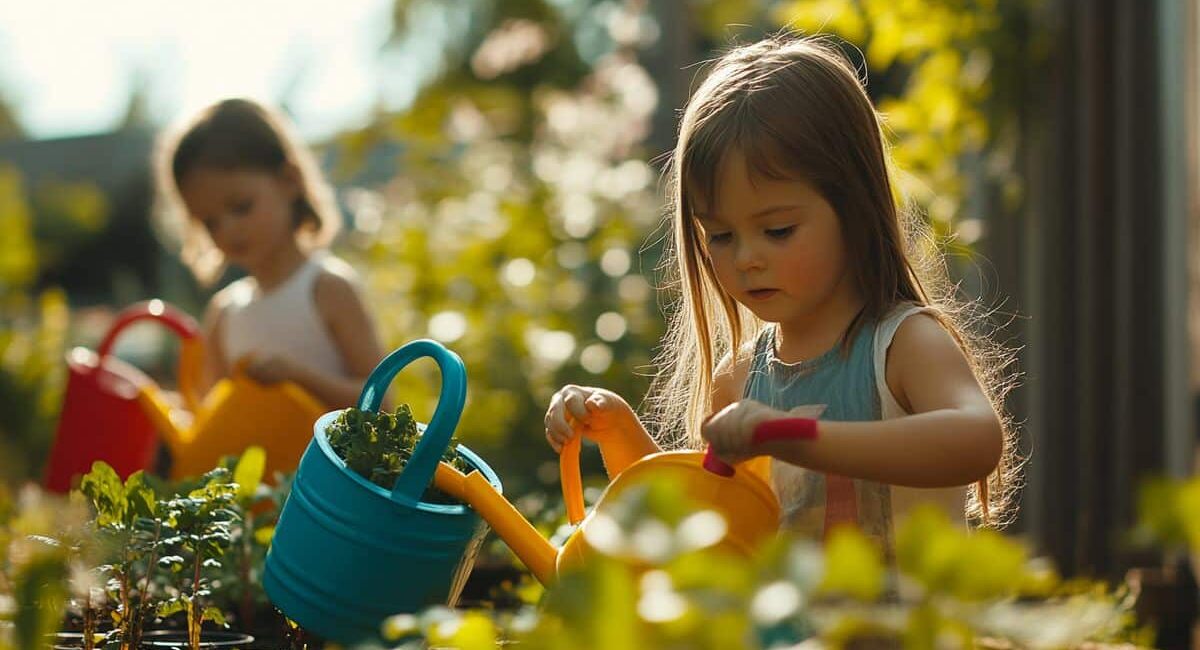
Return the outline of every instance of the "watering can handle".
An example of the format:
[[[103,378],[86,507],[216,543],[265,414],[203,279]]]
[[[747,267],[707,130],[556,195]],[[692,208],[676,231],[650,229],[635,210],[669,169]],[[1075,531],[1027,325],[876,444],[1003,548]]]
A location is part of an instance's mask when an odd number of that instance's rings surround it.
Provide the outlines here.
[[[121,311],[98,347],[97,358],[101,361],[109,355],[119,334],[134,322],[148,319],[157,321],[175,332],[182,340],[178,373],[178,385],[188,407],[194,412],[199,405],[198,378],[203,361],[203,352],[199,327],[194,319],[185,313],[157,299],[135,303]]]
[[[457,426],[465,402],[466,392],[466,369],[460,357],[437,342],[429,339],[420,339],[409,343],[393,351],[379,363],[366,380],[358,404],[359,410],[376,412],[380,409],[385,391],[400,370],[416,359],[427,356],[433,358],[440,368],[442,383],[438,403],[431,421],[418,441],[412,456],[398,477],[391,494],[393,500],[402,503],[417,503],[432,480],[435,470]]]
[[[752,444],[756,445],[775,440],[815,440],[818,436],[818,420],[813,418],[793,417],[765,421],[758,424],[754,429],[751,440]],[[710,472],[722,476],[729,477],[735,474],[735,468],[717,457],[710,444],[706,449],[702,462],[703,467]]]
[[[575,435],[564,444],[559,456],[560,481],[569,522],[573,525],[579,524],[584,518],[585,514],[580,465],[580,457],[582,442],[582,435]]]

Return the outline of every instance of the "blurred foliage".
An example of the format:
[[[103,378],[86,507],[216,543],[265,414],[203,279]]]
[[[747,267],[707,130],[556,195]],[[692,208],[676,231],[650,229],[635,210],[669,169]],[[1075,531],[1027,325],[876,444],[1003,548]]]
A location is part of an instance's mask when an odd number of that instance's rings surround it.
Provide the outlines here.
[[[34,224],[32,208],[29,203],[21,174],[15,167],[5,164],[0,166],[0,300],[16,300],[23,291],[32,284],[36,277],[38,261],[33,231]]]
[[[712,544],[721,537],[709,534],[676,486],[660,481],[620,495],[622,544],[596,535],[594,559],[547,589],[539,600],[515,612],[434,608],[418,614],[394,616],[385,623],[384,636],[393,640],[416,634],[403,647],[418,647],[423,642],[446,648],[481,649],[516,643],[529,648],[735,648],[788,647],[807,638],[821,641],[817,647],[845,647],[868,639],[882,647],[929,648],[972,648],[984,640],[1002,647],[1047,648],[1077,647],[1087,642],[1152,643],[1132,618],[1132,597],[1123,589],[1112,591],[1100,583],[1063,582],[1041,560],[1031,559],[1021,544],[991,532],[972,534],[954,525],[935,509],[918,512],[898,528],[898,564],[888,570],[875,543],[853,528],[840,529],[823,549],[807,540],[776,539],[750,559],[720,554]]]
[[[26,292],[37,287],[38,278],[46,270],[59,264],[88,240],[100,233],[109,221],[110,207],[108,198],[95,183],[88,181],[66,181],[59,179],[48,179],[38,182],[31,188],[19,170],[11,164],[0,163],[0,305],[7,311],[19,306]]]
[[[1139,495],[1138,521],[1133,536],[1139,542],[1188,550],[1200,561],[1200,476],[1185,480],[1160,478],[1147,481],[1142,485]]]
[[[848,55],[869,82],[868,91],[884,118],[897,170],[898,190],[926,213],[939,240],[950,242],[956,253],[971,254],[975,243],[985,235],[984,222],[991,212],[1013,213],[1022,204],[1023,186],[1017,162],[1024,77],[1047,59],[1050,42],[1032,27],[1042,0],[762,0],[746,3],[717,0],[695,0],[704,10],[697,26],[713,39],[729,34],[729,23],[768,24],[810,34],[832,34],[841,39]]]
[[[100,230],[108,218],[107,200],[93,184],[53,182],[41,184],[31,195],[18,171],[10,165],[0,165],[0,478],[15,480],[39,475],[50,444],[61,401],[69,313],[65,295],[55,288],[38,289],[36,283],[40,272]]]
[[[710,0],[660,6],[638,1],[397,0],[389,48],[404,49],[438,36],[436,66],[411,106],[398,113],[380,113],[368,126],[343,134],[333,145],[339,182],[360,186],[345,193],[352,221],[348,255],[368,277],[370,301],[391,348],[425,335],[440,340],[464,357],[469,375],[468,405],[458,434],[497,467],[516,495],[531,489],[534,476],[554,485],[553,456],[542,441],[542,416],[551,393],[567,382],[604,385],[637,404],[648,385],[649,361],[663,328],[653,270],[659,261],[655,229],[665,205],[645,143],[663,80],[652,78],[640,60],[667,29],[684,31],[682,38],[701,47],[700,60],[735,38],[747,41],[786,25],[805,32],[831,33],[844,39],[848,53],[869,69],[872,96],[886,115],[896,163],[906,173],[897,185],[928,213],[938,235],[968,247],[983,235],[983,213],[992,209],[974,181],[983,179],[1015,204],[1021,198],[1015,160],[1018,74],[1028,64],[1027,25],[1035,0],[1006,3],[984,0],[810,0],[741,2]],[[438,380],[432,364],[397,378],[397,399],[413,404],[419,419],[432,412]],[[396,170],[384,184],[354,181],[366,171],[380,168],[381,156]],[[669,74],[694,75],[691,67]]]
[[[695,0],[679,5],[626,0],[396,0],[389,48],[401,50],[419,41],[438,53],[412,105],[397,113],[384,112],[332,143],[338,181],[354,187],[343,194],[352,219],[346,252],[367,277],[371,305],[390,348],[425,335],[441,340],[465,358],[470,379],[467,408],[458,434],[499,468],[513,494],[556,483],[552,453],[542,441],[542,415],[551,392],[567,382],[606,385],[636,404],[648,386],[649,359],[663,329],[652,270],[659,260],[654,230],[665,205],[646,143],[662,80],[653,77],[640,61],[668,29],[699,47],[698,61],[735,38],[743,41],[784,26],[839,35],[870,74],[872,95],[886,116],[903,189],[925,208],[939,232],[969,246],[982,235],[982,216],[990,207],[974,181],[984,178],[1015,206],[1021,193],[1014,161],[1019,75],[1041,51],[1028,26],[1038,0],[999,3],[994,0]],[[106,199],[90,185],[53,182],[29,190],[15,169],[0,166],[0,353],[0,398],[5,444],[19,451],[4,458],[44,457],[61,388],[60,356],[66,331],[65,307],[58,293],[30,300],[41,270],[63,258],[106,222]],[[439,379],[431,362],[397,378],[398,399],[412,404],[420,420],[432,413]],[[357,180],[392,167],[383,183]],[[692,76],[691,67],[667,73]]]
[[[68,312],[65,295],[59,290],[48,290],[33,298],[22,294],[15,300],[10,296],[6,308],[0,311],[0,480],[15,481],[39,476],[50,449],[54,429],[60,410],[65,371],[64,356],[68,323]]]
[[[87,534],[88,511],[81,499],[46,494],[33,486],[25,486],[15,497],[0,483],[0,650],[44,647],[45,636],[58,631],[69,600],[90,599],[92,595],[102,593],[93,570],[97,560],[94,543]]]
[[[391,617],[382,625],[382,636],[406,648],[431,647],[481,649],[519,644],[530,648],[786,648],[807,639],[815,643],[797,647],[847,647],[869,642],[873,647],[935,648],[1072,648],[1110,642],[1152,647],[1151,631],[1139,627],[1133,615],[1135,593],[1098,582],[1060,579],[1046,561],[1031,557],[1021,543],[991,531],[966,531],[933,507],[918,511],[897,526],[895,564],[886,563],[876,543],[853,527],[838,529],[825,545],[780,534],[746,557],[717,546],[728,529],[717,513],[697,509],[679,485],[658,477],[624,491],[575,533],[587,536],[589,560],[545,589],[521,587],[518,607],[449,610],[443,607]],[[33,647],[28,641],[59,628],[65,603],[113,614],[122,611],[124,588],[112,581],[105,587],[96,576],[123,567],[141,572],[138,598],[169,603],[178,575],[150,569],[184,563],[187,557],[147,557],[131,561],[122,539],[187,527],[180,500],[195,514],[212,513],[194,520],[191,543],[211,546],[206,556],[232,543],[229,566],[214,568],[211,616],[222,619],[248,604],[242,598],[258,572],[235,570],[237,549],[251,534],[262,547],[246,556],[260,571],[271,528],[236,522],[252,512],[268,521],[278,510],[258,508],[267,493],[260,481],[264,460],[259,450],[252,450],[198,479],[169,484],[132,477],[125,485],[102,462],[83,480],[84,490],[68,498],[49,496],[29,485],[15,502],[0,487],[0,620],[14,623],[0,629],[0,648]],[[88,522],[84,492],[95,507],[94,519]]]
[[[653,172],[640,148],[656,101],[655,86],[628,47],[619,47],[587,69],[574,52],[571,16],[546,2],[474,3],[462,50],[448,47],[442,77],[427,85],[410,109],[398,115],[382,115],[365,129],[345,135],[337,144],[346,176],[372,151],[395,147],[399,172],[383,188],[355,190],[348,197],[352,215],[351,256],[368,279],[371,304],[390,347],[425,335],[442,341],[464,358],[468,373],[468,403],[457,435],[487,458],[519,493],[529,490],[534,468],[554,457],[542,440],[542,415],[551,392],[566,382],[601,383],[637,400],[649,383],[634,370],[646,366],[662,326],[651,287],[639,270],[639,249],[661,210]],[[419,420],[431,413],[439,381],[432,363],[397,377],[397,400],[411,403]],[[400,3],[410,14],[417,6],[457,11],[449,2]],[[419,32],[420,22],[401,23]]]

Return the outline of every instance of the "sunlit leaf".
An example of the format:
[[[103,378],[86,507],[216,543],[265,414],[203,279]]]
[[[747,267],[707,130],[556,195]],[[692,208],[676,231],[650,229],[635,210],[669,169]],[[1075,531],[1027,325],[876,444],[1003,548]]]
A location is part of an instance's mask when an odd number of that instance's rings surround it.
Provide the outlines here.
[[[245,449],[238,461],[233,474],[233,480],[238,486],[238,498],[243,501],[247,501],[253,498],[256,493],[265,470],[266,452],[262,447],[255,445]]]
[[[444,644],[465,650],[491,650],[496,647],[496,630],[491,618],[481,611],[468,611],[459,619],[455,621],[436,626],[430,636],[430,643],[437,645]]]
[[[849,526],[835,528],[828,537],[825,547],[825,572],[819,587],[822,592],[845,594],[864,601],[875,600],[882,592],[885,579],[885,574],[881,550],[856,528]]]

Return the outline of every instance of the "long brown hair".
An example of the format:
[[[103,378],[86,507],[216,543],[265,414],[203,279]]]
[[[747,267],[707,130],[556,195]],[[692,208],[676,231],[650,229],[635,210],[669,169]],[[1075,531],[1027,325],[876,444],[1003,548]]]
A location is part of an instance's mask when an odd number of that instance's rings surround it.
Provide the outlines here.
[[[213,168],[221,170],[253,170],[278,173],[290,166],[298,172],[301,191],[294,205],[295,231],[302,247],[310,249],[328,244],[340,228],[341,216],[330,188],[310,152],[300,141],[282,115],[254,101],[234,98],[218,102],[201,111],[179,129],[165,133],[158,146],[155,166],[158,206],[158,226],[169,241],[177,245],[183,261],[203,284],[212,284],[224,270],[225,261],[200,223],[189,217],[178,188],[187,174],[198,168]]]
[[[1009,369],[1016,355],[979,330],[985,316],[976,302],[959,300],[927,226],[915,211],[901,209],[880,119],[852,65],[835,45],[823,39],[783,34],[732,50],[718,60],[686,106],[669,172],[672,203],[663,265],[669,290],[675,293],[647,405],[655,432],[663,446],[698,446],[700,425],[711,403],[714,367],[718,359],[745,355],[765,324],[720,289],[710,261],[704,253],[694,214],[716,201],[717,177],[724,157],[734,150],[742,154],[751,173],[774,179],[805,178],[837,211],[849,259],[862,261],[852,267],[866,304],[843,338],[848,342],[862,325],[880,319],[901,302],[926,305],[959,344],[998,415],[1004,431],[1004,452],[996,472],[976,486],[967,505],[967,516],[991,525],[1004,526],[1018,483],[1019,471],[1015,432],[1002,400],[1016,379]]]

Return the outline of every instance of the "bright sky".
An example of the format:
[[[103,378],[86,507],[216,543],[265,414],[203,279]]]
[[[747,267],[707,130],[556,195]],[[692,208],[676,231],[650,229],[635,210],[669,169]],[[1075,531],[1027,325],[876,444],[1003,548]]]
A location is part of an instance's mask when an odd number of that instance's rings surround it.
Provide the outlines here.
[[[218,98],[237,95],[275,102],[286,98],[301,132],[308,138],[319,138],[364,120],[377,105],[396,107],[408,103],[423,66],[412,56],[380,54],[390,28],[391,0],[323,0],[311,2],[284,0],[8,0],[0,3],[0,94],[15,110],[20,123],[33,137],[48,138],[108,131],[121,120],[139,76],[148,84],[150,112],[157,123],[168,123]]]

